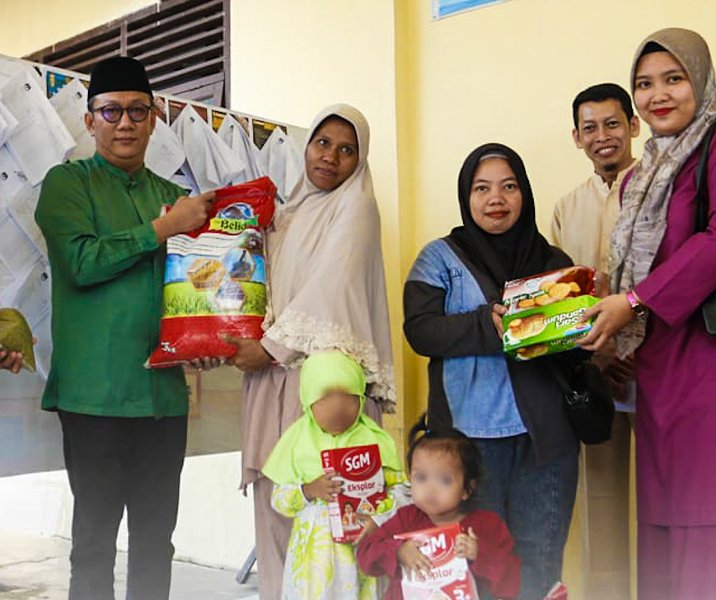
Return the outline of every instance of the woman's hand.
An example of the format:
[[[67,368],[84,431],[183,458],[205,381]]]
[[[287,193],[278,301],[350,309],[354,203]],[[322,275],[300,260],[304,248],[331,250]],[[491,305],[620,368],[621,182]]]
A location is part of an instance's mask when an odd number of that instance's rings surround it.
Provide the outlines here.
[[[504,334],[504,331],[502,323],[502,317],[507,313],[507,308],[503,305],[499,303],[494,303],[492,307],[492,319],[497,333],[500,338],[502,338]]]
[[[473,561],[477,558],[478,548],[478,539],[472,527],[468,527],[468,534],[461,532],[456,536],[455,551],[457,557]]]
[[[219,367],[221,364],[221,359],[214,357],[201,357],[189,361],[191,367],[198,371],[202,371],[209,370]]]
[[[302,490],[304,495],[307,500],[312,501],[316,499],[320,499],[328,502],[336,498],[337,494],[341,492],[342,486],[342,482],[338,479],[334,479],[335,472],[328,472],[311,482],[302,486]]]
[[[261,344],[258,340],[246,338],[241,338],[228,334],[221,335],[222,340],[236,347],[237,350],[234,356],[227,360],[227,364],[232,364],[243,371],[250,372],[260,370],[268,366],[273,360],[271,356],[266,352]]]
[[[415,540],[408,540],[402,544],[398,550],[397,556],[400,564],[406,572],[409,579],[419,578],[424,580],[433,566],[430,560],[419,550],[419,543]]]
[[[582,322],[594,317],[591,331],[580,341],[580,346],[586,350],[593,351],[601,349],[614,334],[630,322],[635,317],[625,293],[608,296],[595,305],[585,311],[582,317]]]
[[[23,357],[21,353],[15,352],[9,352],[5,350],[0,350],[0,369],[5,369],[10,371],[15,374],[19,372],[23,363]]]

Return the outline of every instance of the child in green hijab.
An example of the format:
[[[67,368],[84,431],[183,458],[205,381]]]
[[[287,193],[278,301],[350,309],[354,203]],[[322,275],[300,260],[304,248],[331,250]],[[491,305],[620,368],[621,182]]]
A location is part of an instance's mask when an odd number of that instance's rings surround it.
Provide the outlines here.
[[[294,519],[284,568],[282,598],[294,600],[365,600],[378,598],[376,579],[361,574],[356,563],[354,545],[334,542],[329,521],[328,502],[341,491],[341,482],[323,471],[321,456],[323,450],[375,444],[379,447],[388,497],[380,503],[376,515],[363,521],[365,528],[357,543],[380,523],[394,514],[396,487],[405,482],[402,465],[392,438],[372,419],[363,413],[366,383],[364,371],[356,361],[339,351],[311,355],[303,364],[300,376],[300,399],[305,414],[287,430],[276,445],[263,468],[263,474],[275,483],[271,504],[276,511]]]

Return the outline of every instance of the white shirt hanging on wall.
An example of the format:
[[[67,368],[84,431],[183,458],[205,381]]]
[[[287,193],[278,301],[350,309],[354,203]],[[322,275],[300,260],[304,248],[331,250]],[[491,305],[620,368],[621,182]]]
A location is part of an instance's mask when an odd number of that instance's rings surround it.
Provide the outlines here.
[[[56,93],[49,101],[70,133],[76,144],[69,156],[70,160],[82,159],[92,157],[95,151],[95,144],[93,138],[88,131],[85,124],[85,115],[87,111],[87,90],[80,80],[75,78]]]
[[[0,56],[0,88],[12,77],[19,72],[23,71],[32,73],[34,70],[32,66],[17,59],[1,55]]]
[[[51,281],[49,263],[42,257],[34,263],[23,278],[16,285],[11,296],[4,306],[14,307],[21,311],[26,318],[34,336],[37,340],[34,350],[38,372],[46,378],[49,371],[52,347],[50,326],[51,322]]]
[[[18,121],[18,125],[9,137],[7,144],[29,182],[33,186],[39,184],[51,167],[64,161],[75,146],[75,141],[44,94],[40,79],[31,72],[21,71],[10,78],[0,89],[0,94],[6,107]]]
[[[39,251],[6,209],[1,209],[0,214],[0,259],[9,269],[13,277],[13,283],[9,286],[11,288],[18,282],[24,279],[32,268],[33,264],[43,258]],[[3,290],[3,298],[7,291]]]
[[[302,158],[294,140],[278,126],[272,133],[269,138],[259,152],[259,164],[263,172],[267,174],[277,187],[277,192],[281,199],[285,202],[301,176],[304,167]]]
[[[202,192],[229,185],[245,169],[245,165],[231,149],[213,130],[201,117],[191,105],[187,105],[173,124],[172,128],[182,143],[186,157],[186,162],[193,178]]]
[[[11,224],[21,230],[25,237],[19,239],[27,239],[37,252],[46,258],[47,254],[46,243],[42,234],[34,219],[34,214],[39,197],[40,185],[31,186],[22,172],[14,158],[5,147],[0,147],[0,208],[4,207],[10,217]],[[0,245],[5,245],[5,241],[0,239]],[[8,253],[13,248],[7,248]]]
[[[165,122],[158,118],[156,124],[154,131],[151,136],[145,157],[145,164],[151,171],[164,178],[169,179],[181,168],[186,158],[184,150],[180,140],[175,133]]]
[[[6,143],[7,139],[13,132],[17,128],[18,122],[17,120],[2,102],[2,99],[0,95],[0,146]]]
[[[258,162],[259,150],[250,139],[242,125],[231,115],[227,115],[222,122],[217,133],[220,138],[226,143],[245,165],[243,170],[231,183],[237,184],[256,179],[266,174],[260,168]]]
[[[0,146],[0,208],[7,205],[8,200],[15,196],[27,181],[17,161],[10,152],[7,146]]]
[[[47,258],[47,248],[45,239],[35,221],[34,216],[35,211],[39,198],[41,185],[31,186],[26,182],[12,198],[8,199],[7,204],[7,210],[14,222],[23,232],[43,258]]]

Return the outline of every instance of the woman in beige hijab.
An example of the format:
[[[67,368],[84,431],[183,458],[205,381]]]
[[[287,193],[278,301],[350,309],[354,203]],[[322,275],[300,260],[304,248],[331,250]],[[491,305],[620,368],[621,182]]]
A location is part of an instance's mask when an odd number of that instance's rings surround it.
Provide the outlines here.
[[[642,160],[623,185],[621,213],[612,238],[610,265],[612,294],[584,315],[597,317],[593,329],[583,342],[586,349],[597,349],[613,334],[621,355],[634,351],[637,388],[636,438],[638,523],[639,527],[638,560],[639,598],[644,600],[713,598],[716,594],[716,469],[713,464],[713,450],[716,433],[716,368],[716,338],[707,332],[700,305],[716,290],[716,137],[711,141],[707,166],[709,215],[707,230],[696,232],[696,168],[703,151],[701,144],[716,120],[716,92],[713,67],[708,47],[699,35],[689,30],[670,28],[649,35],[638,48],[632,68],[632,94],[641,118],[650,126],[653,136],[646,143]]]
[[[244,372],[242,416],[242,488],[253,484],[259,588],[261,600],[277,600],[280,596],[280,584],[291,521],[275,513],[270,506],[272,483],[261,474],[262,467],[282,433],[302,414],[298,396],[300,363],[309,355],[323,350],[340,349],[357,360],[364,369],[368,383],[365,413],[375,418],[392,411],[395,400],[390,335],[380,235],[380,221],[367,160],[370,128],[362,114],[349,105],[334,105],[318,113],[307,134],[304,175],[276,216],[268,238],[270,306],[264,325],[265,335],[261,341],[231,338],[238,350],[233,363]]]

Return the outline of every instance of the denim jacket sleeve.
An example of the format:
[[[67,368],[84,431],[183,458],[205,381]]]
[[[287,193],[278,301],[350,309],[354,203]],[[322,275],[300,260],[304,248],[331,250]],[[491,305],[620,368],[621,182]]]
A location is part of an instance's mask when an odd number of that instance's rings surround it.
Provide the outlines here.
[[[462,278],[470,275],[449,267],[442,260],[433,243],[429,244],[417,258],[404,288],[404,333],[413,350],[420,355],[437,358],[447,358],[476,355],[490,355],[502,352],[502,344],[492,320],[492,305],[488,303],[460,312],[446,314],[447,297],[451,294],[461,293]]]

